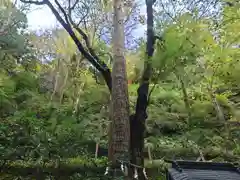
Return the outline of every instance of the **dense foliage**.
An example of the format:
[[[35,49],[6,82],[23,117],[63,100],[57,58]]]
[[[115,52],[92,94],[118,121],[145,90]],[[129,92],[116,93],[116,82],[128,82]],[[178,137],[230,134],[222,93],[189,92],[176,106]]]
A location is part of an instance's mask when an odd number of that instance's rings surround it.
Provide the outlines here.
[[[106,158],[96,158],[95,145],[100,145],[99,154],[107,157],[107,152],[101,152],[101,149],[107,149],[109,116],[109,93],[100,76],[84,59],[82,55],[77,51],[71,39],[62,30],[56,29],[52,33],[38,34],[34,32],[27,33],[26,28],[27,23],[25,14],[8,2],[0,6],[0,23],[4,27],[0,31],[0,130],[0,151],[1,163],[21,175],[21,168],[28,167],[55,167],[67,165],[65,169],[77,166],[93,166],[106,167]],[[240,77],[239,73],[240,67],[239,35],[240,23],[240,4],[235,2],[233,6],[222,5],[220,18],[216,19],[203,16],[198,17],[198,12],[178,14],[170,20],[161,19],[161,15],[156,15],[156,32],[159,37],[155,46],[155,54],[151,60],[153,64],[154,72],[152,79],[150,100],[148,110],[146,146],[146,159],[148,167],[157,166],[161,171],[165,166],[163,158],[189,159],[196,160],[201,157],[206,160],[240,162]],[[143,39],[136,50],[127,52],[127,64],[131,110],[136,99],[137,82],[142,71],[145,57],[145,43]],[[111,64],[111,60],[107,54],[110,49],[102,40],[96,39],[94,47],[106,63]]]

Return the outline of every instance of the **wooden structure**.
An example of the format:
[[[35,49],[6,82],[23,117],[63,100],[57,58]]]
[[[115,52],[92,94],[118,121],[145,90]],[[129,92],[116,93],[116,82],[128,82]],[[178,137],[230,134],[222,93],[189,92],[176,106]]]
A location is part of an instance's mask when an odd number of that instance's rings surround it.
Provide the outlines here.
[[[166,170],[166,179],[169,180],[240,180],[240,168],[233,164],[229,163],[224,163],[206,162],[186,161],[167,161],[172,163],[172,167]]]

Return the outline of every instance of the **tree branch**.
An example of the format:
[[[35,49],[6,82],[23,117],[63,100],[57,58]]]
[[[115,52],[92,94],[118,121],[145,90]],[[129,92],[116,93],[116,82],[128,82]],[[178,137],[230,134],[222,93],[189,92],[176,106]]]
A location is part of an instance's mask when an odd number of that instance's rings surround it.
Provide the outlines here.
[[[47,4],[52,11],[55,16],[60,23],[65,29],[69,34],[77,46],[79,50],[84,56],[85,57],[89,60],[94,67],[100,71],[100,72],[105,70],[106,67],[102,67],[96,60],[93,56],[86,51],[81,43],[78,39],[74,32],[73,31],[70,25],[64,22],[64,21],[60,15],[57,11],[49,1],[47,1]]]
[[[58,1],[59,0],[55,0],[55,2],[60,10],[62,12],[65,19],[66,23],[70,25],[68,18],[68,17],[65,11]]]
[[[79,21],[78,23],[74,23],[72,23],[77,25],[75,26],[79,26],[81,22],[85,21],[86,18],[89,13],[89,9],[91,9],[84,3],[83,3],[86,8],[87,11],[85,15],[83,15],[83,16]],[[68,10],[69,14],[69,18],[71,18],[72,22],[73,22],[72,18],[71,17],[71,13],[74,8],[75,8],[76,4],[73,5],[75,6],[70,7],[70,0],[69,1],[69,9]],[[76,1],[75,3],[79,2],[80,1]]]
[[[29,1],[24,0],[20,0],[21,2],[33,4],[40,5],[46,4],[50,9],[55,16],[56,18],[63,27],[68,33],[78,48],[78,49],[89,62],[99,71],[100,71],[103,76],[106,83],[111,93],[112,86],[111,75],[111,74],[110,70],[106,64],[102,61],[100,61],[98,57],[94,53],[90,52],[90,53],[86,51],[82,44],[77,37],[73,30],[71,26],[68,22],[65,22],[63,18],[62,18],[57,10],[52,4],[49,0],[42,0],[41,2],[37,1],[33,1],[29,0]],[[59,3],[58,6],[63,14],[66,15],[66,13]],[[59,1],[55,0],[56,3],[58,3],[58,2]]]
[[[70,7],[71,10],[75,8],[79,1],[80,0],[76,0],[72,7]],[[70,4],[70,0],[69,1],[69,6]]]
[[[72,9],[71,8],[67,9],[69,10],[69,18],[70,22],[77,31],[83,38],[88,49],[90,53],[97,61],[97,62],[103,66],[107,65],[102,61],[100,59],[97,55],[92,47],[91,47],[89,39],[86,33],[80,28],[79,28],[78,24],[74,23],[74,22],[71,17],[71,13]],[[79,24],[85,19],[88,13],[89,12],[87,12],[80,21]],[[69,6],[70,8],[70,4],[69,2]]]
[[[136,2],[133,6],[132,8],[131,6],[130,12],[128,14],[126,19],[124,23],[127,23],[125,22],[129,21],[131,15],[134,11],[136,7],[137,9],[137,5]]]
[[[23,3],[25,3],[38,5],[42,5],[46,4],[47,0],[38,1],[26,0],[19,0]]]

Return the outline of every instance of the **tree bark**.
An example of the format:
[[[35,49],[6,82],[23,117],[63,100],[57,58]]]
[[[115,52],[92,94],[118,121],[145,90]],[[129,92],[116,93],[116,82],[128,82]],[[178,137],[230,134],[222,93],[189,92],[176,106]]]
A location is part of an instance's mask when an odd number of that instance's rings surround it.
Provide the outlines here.
[[[128,161],[129,157],[128,155],[129,149],[130,128],[129,121],[129,104],[128,93],[127,80],[126,67],[126,63],[124,55],[125,48],[124,47],[124,23],[123,4],[123,0],[114,0],[113,7],[114,11],[113,24],[114,29],[113,32],[113,53],[114,59],[112,71],[112,100],[111,115],[112,119],[110,136],[111,136],[109,144],[111,150],[112,155],[110,155],[111,159],[110,160],[112,164],[112,169],[120,170],[120,161]]]
[[[147,117],[147,112],[146,112],[148,104],[149,83],[151,76],[152,72],[151,59],[153,55],[154,51],[154,40],[155,42],[153,27],[153,5],[155,2],[155,0],[146,0],[147,16],[147,43],[146,50],[147,58],[145,61],[144,68],[145,68],[144,72],[142,76],[140,85],[138,89],[138,96],[136,105],[135,114],[133,118],[133,123],[135,127],[131,129],[131,136],[132,134],[130,146],[131,146],[131,163],[134,164],[142,168],[138,168],[138,176],[139,180],[146,180],[146,178],[143,171],[144,165],[144,152],[143,154],[144,146],[144,142],[145,124]]]

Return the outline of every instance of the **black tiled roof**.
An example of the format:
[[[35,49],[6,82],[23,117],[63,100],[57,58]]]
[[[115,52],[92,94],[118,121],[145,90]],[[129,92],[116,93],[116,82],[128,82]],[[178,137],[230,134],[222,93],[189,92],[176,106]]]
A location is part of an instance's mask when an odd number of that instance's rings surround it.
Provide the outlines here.
[[[185,161],[171,161],[172,165],[172,167],[167,170],[167,180],[240,180],[240,169],[230,163],[219,163],[205,162]]]

